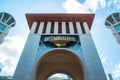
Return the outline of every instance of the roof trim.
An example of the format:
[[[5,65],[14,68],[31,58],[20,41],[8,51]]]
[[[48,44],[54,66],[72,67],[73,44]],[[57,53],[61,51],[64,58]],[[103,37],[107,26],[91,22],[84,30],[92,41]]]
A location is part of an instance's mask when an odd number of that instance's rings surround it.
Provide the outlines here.
[[[92,23],[95,15],[93,14],[40,14],[36,13],[38,14],[26,14],[26,18],[29,26],[29,29],[31,29],[32,23],[35,22],[51,21],[56,21],[60,22],[65,21],[66,22],[70,21],[77,22],[87,22],[88,24],[89,29],[91,29]]]

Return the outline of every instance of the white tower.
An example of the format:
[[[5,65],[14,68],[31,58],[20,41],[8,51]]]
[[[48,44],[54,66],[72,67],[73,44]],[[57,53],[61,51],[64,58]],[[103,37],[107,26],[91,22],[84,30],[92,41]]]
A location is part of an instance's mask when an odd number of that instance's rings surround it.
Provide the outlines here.
[[[2,43],[4,39],[7,35],[10,29],[10,28],[15,26],[15,20],[10,14],[3,12],[1,12],[0,15],[0,45]]]
[[[119,44],[120,44],[120,13],[114,13],[110,15],[109,15],[106,20],[105,23],[105,25],[108,26],[106,27],[110,29],[113,35],[116,39]]]

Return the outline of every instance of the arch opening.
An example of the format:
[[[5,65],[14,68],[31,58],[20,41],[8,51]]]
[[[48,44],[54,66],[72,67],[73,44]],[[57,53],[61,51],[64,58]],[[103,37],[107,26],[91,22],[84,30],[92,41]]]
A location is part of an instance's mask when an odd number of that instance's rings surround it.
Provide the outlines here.
[[[82,63],[82,62],[79,57],[75,55],[76,54],[68,50],[62,49],[57,49],[49,51],[42,56],[38,62],[36,69],[36,71],[35,80],[47,80],[51,79],[49,77],[53,75],[58,73],[58,74],[60,73],[65,74],[69,76],[70,76],[71,80],[85,80],[84,75],[85,77],[84,72],[84,67]],[[66,79],[59,79],[62,80],[68,80]]]
[[[63,73],[56,73],[51,75],[46,79],[49,80],[73,80],[73,79],[70,75]]]

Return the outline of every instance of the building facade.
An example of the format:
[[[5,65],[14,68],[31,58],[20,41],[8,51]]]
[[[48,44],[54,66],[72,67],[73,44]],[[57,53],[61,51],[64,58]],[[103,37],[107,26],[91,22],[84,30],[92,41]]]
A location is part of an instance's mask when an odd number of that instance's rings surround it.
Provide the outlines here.
[[[120,44],[120,13],[114,13],[110,15],[109,15],[106,20],[105,23],[106,27],[110,29],[117,42]]]
[[[3,43],[4,39],[7,35],[10,29],[10,28],[15,26],[15,20],[10,14],[3,12],[1,12],[0,15],[0,44]]]
[[[50,80],[49,77],[54,74],[59,73],[67,74],[71,79],[65,79],[68,80],[107,80],[98,54],[92,38],[90,32],[90,31],[94,17],[94,14],[26,14],[26,16],[30,30],[30,32],[24,48],[18,64],[14,75],[14,80]]]

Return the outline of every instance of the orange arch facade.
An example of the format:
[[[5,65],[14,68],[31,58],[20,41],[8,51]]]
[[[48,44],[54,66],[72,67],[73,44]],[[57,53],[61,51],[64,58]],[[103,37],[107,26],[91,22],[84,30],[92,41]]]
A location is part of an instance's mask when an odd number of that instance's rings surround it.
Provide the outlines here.
[[[14,80],[57,80],[53,78],[49,79],[50,76],[56,73],[62,73],[66,74],[72,78],[72,80],[102,80],[107,80],[100,59],[93,41],[91,36],[90,31],[94,16],[94,14],[26,14],[26,16],[30,30],[30,32],[24,48],[17,66],[14,76]],[[67,78],[63,80],[71,80]]]

